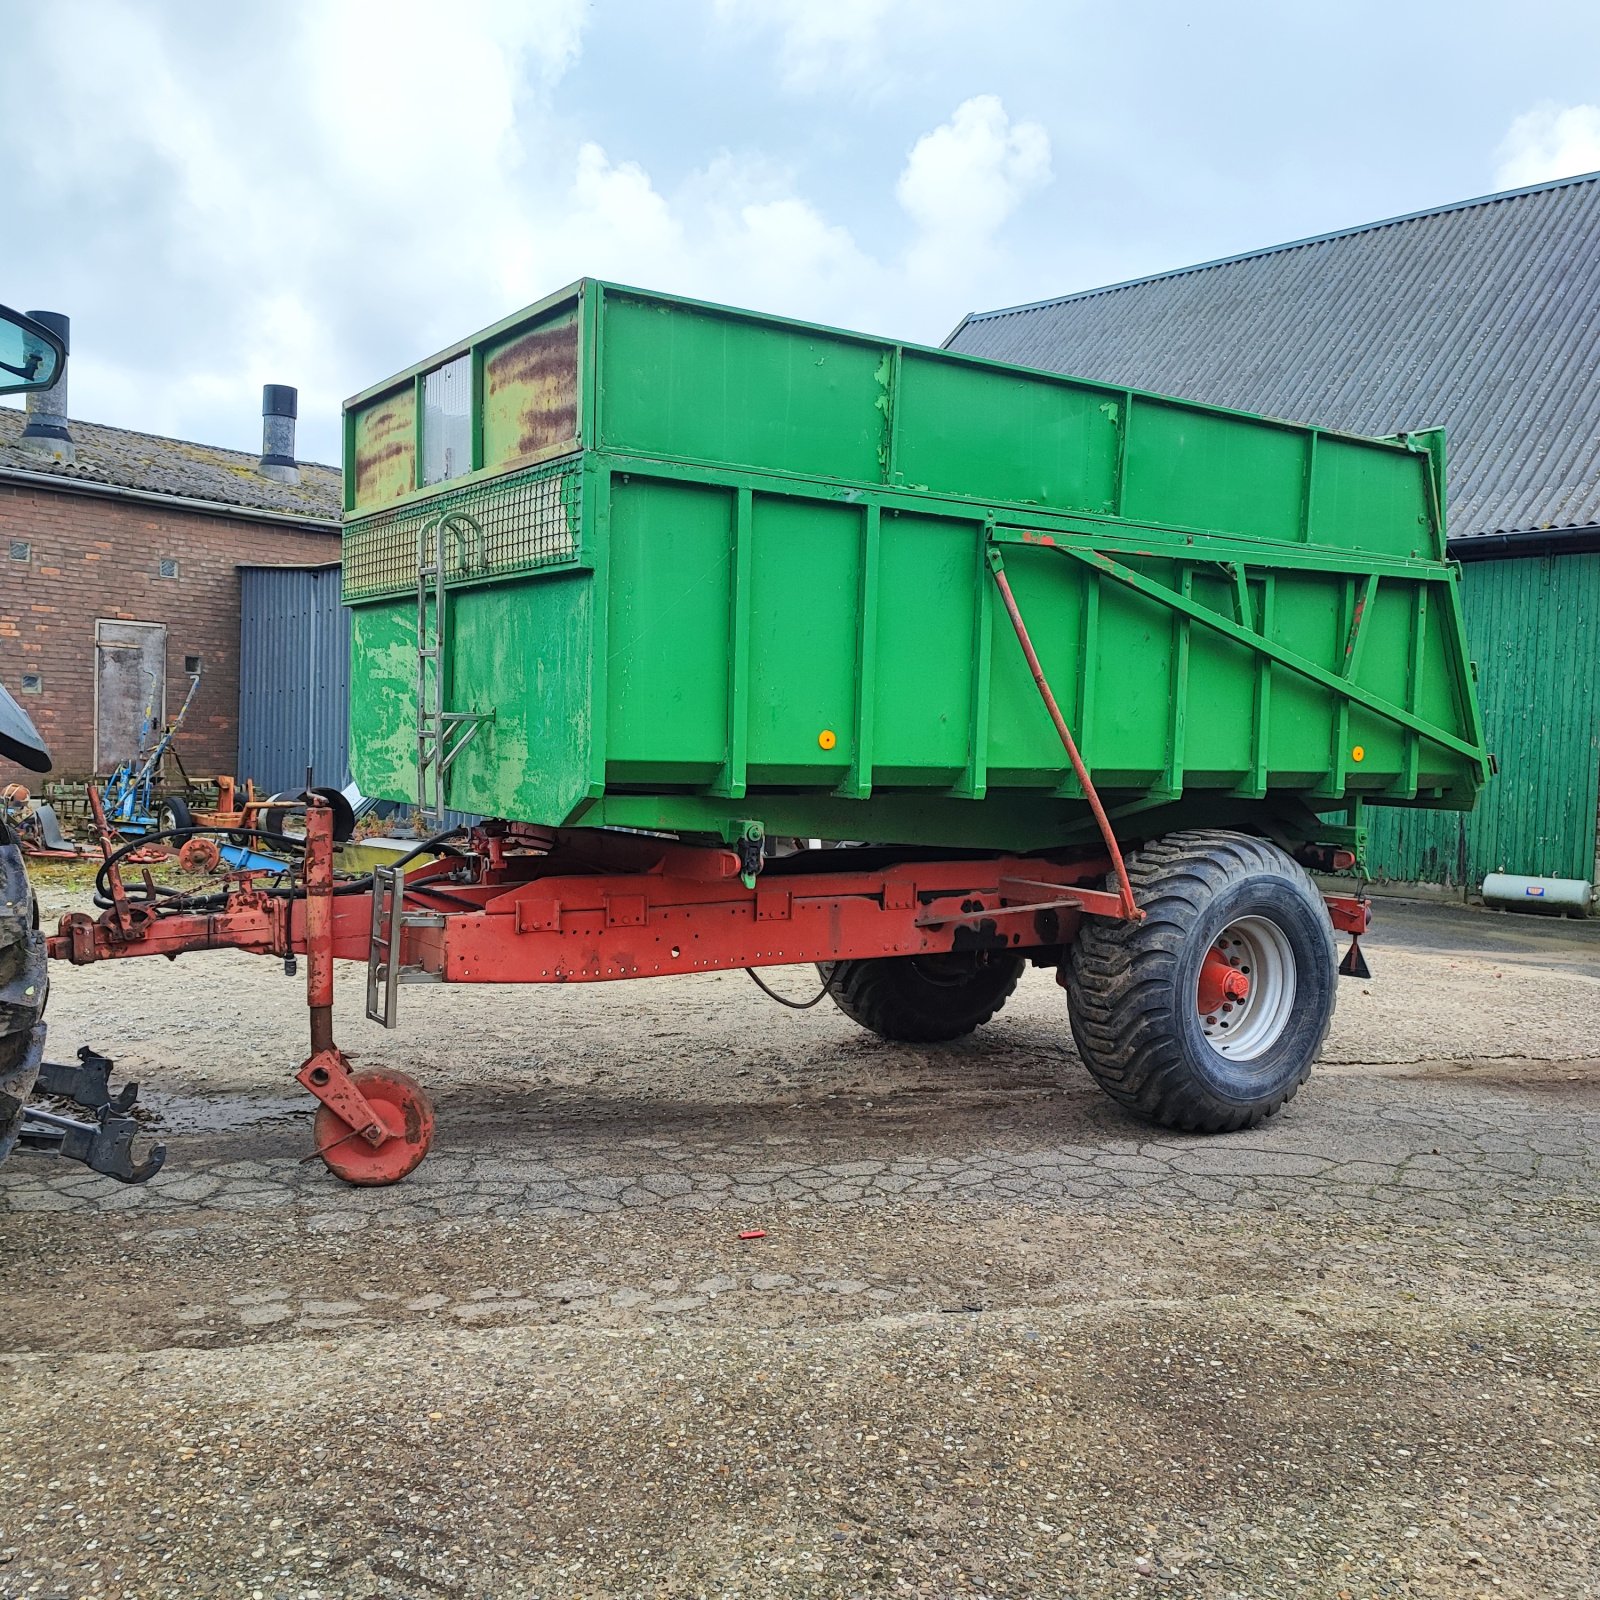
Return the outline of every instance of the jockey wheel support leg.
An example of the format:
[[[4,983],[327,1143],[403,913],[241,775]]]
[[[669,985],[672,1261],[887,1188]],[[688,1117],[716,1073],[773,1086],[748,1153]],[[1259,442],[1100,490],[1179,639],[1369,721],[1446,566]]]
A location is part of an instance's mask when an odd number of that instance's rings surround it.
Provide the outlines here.
[[[411,1172],[426,1155],[433,1136],[435,1112],[422,1087],[402,1072],[379,1068],[355,1073],[333,1039],[333,815],[326,803],[314,802],[306,807],[305,933],[311,1054],[295,1076],[320,1102],[314,1124],[315,1152],[336,1176],[354,1185],[375,1186],[395,1183]]]

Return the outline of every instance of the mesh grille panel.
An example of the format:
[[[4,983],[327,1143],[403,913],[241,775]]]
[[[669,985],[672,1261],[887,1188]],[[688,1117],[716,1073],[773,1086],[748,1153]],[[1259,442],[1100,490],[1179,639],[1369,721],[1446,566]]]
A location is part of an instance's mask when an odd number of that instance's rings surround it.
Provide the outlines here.
[[[420,563],[431,564],[442,530],[446,581],[463,581],[531,571],[572,560],[578,555],[580,474],[576,460],[571,459],[429,497],[426,501],[377,513],[346,524],[343,539],[343,597],[346,603],[415,591]]]

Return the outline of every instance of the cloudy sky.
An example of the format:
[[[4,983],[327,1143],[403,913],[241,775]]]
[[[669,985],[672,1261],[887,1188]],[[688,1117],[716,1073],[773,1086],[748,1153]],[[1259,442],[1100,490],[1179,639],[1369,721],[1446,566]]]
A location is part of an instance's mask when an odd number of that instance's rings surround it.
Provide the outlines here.
[[[970,309],[1023,302],[1600,166],[1600,8],[1584,0],[1413,4],[1029,0],[294,0],[223,6],[211,0],[0,0],[5,90],[0,102],[1,301],[72,315],[74,416],[247,449],[258,446],[261,383],[300,386],[302,457],[336,460],[338,404],[344,396],[585,273],[935,343]]]

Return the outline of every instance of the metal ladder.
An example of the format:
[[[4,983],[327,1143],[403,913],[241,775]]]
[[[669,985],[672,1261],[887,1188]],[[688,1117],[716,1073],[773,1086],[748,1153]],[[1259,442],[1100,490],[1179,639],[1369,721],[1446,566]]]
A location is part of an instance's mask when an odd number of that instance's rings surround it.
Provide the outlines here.
[[[441,974],[424,971],[420,965],[403,965],[400,959],[404,929],[416,927],[443,927],[444,919],[440,913],[407,912],[404,907],[404,869],[399,867],[376,867],[373,871],[366,1010],[367,1018],[391,1030],[396,1024],[399,984],[443,981]]]
[[[416,633],[417,643],[417,797],[423,825],[430,833],[443,826],[449,768],[494,712],[448,711],[448,598],[446,586],[447,551],[452,542],[461,545],[463,569],[468,565],[474,541],[482,548],[482,530],[471,517],[456,511],[419,526],[417,537]]]

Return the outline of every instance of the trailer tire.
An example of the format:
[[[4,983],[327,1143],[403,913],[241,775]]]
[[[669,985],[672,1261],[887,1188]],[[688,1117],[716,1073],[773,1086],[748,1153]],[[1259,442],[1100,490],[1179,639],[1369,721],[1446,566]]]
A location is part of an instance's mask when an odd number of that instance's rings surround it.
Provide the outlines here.
[[[1070,951],[1067,980],[1070,1021],[1078,1050],[1093,1078],[1120,1104],[1151,1121],[1176,1129],[1212,1133],[1253,1127],[1289,1101],[1310,1074],[1332,1019],[1337,978],[1334,936],[1326,905],[1304,870],[1278,847],[1249,835],[1207,830],[1171,834],[1141,849],[1127,864],[1135,898],[1146,917],[1139,923],[1087,918]]]
[[[943,1043],[969,1034],[997,1014],[1014,990],[1025,965],[1022,957],[1007,952],[952,952],[946,955],[869,958],[817,965],[833,1001],[847,1017],[887,1040],[912,1043]]]
[[[48,973],[44,939],[38,928],[38,908],[30,887],[20,849],[5,830],[0,827],[0,1163],[10,1155],[22,1125],[24,1109],[33,1090],[43,1052],[45,1033],[43,1016],[48,993]]]
[[[186,829],[194,827],[193,816],[186,800],[178,796],[171,796],[162,802],[158,811],[158,827],[164,832]]]

